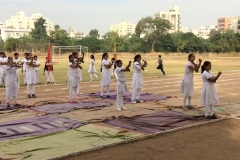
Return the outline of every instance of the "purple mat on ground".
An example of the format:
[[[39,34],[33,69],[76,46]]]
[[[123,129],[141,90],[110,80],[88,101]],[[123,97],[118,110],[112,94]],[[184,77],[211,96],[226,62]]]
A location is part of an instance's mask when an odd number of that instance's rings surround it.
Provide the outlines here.
[[[148,101],[159,100],[164,100],[168,98],[170,98],[170,96],[158,95],[156,95],[152,93],[148,93],[144,92],[146,93],[141,93],[140,95],[140,99],[144,101],[144,102]],[[126,104],[132,103],[131,102],[131,100],[132,92],[124,92],[123,98],[123,102]],[[110,99],[108,100],[116,101],[117,92],[115,91],[110,91],[109,95],[112,97],[107,99]],[[88,93],[90,94],[85,94],[85,96],[89,96],[95,98],[99,98],[100,94],[101,93]],[[106,97],[105,95],[104,97]]]
[[[8,122],[0,123],[0,140],[2,140],[16,138],[33,135],[37,135],[49,133],[66,130],[79,127],[85,125],[73,120],[70,120],[65,118],[61,118],[49,115],[47,116],[43,116],[34,118],[30,118],[21,120],[12,121]]]
[[[112,103],[110,102],[105,102],[91,101],[88,101],[84,102],[78,102],[78,104],[65,103],[61,104],[51,104],[40,106],[35,107],[31,107],[31,109],[37,111],[52,114],[59,114],[69,112],[73,110],[80,109],[87,109],[94,108],[107,107],[112,105]]]
[[[158,112],[151,114],[137,116],[129,118],[130,117],[120,117],[117,119],[112,120],[104,122],[105,123],[114,126],[142,132],[147,133],[156,133],[158,132],[167,130],[186,125],[194,121],[204,121],[204,116],[200,117],[195,116],[191,116],[181,113],[173,111],[166,111],[162,112]]]

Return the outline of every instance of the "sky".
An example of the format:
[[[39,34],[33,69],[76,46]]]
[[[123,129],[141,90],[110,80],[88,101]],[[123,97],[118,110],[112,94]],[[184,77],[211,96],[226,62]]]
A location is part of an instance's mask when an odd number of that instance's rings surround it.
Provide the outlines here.
[[[42,13],[43,18],[48,18],[54,25],[58,24],[62,28],[68,31],[69,27],[73,27],[77,29],[78,32],[82,32],[87,35],[91,29],[97,29],[101,35],[102,35],[109,31],[111,24],[119,24],[123,18],[126,22],[137,24],[140,19],[147,16],[154,16],[154,12],[164,11],[168,11],[170,7],[175,5],[180,7],[181,23],[180,28],[200,29],[201,26],[210,25],[216,25],[217,21],[217,18],[226,17],[233,17],[240,14],[240,0],[168,0],[95,0],[0,0],[0,21],[4,23],[12,16],[14,16],[20,11],[25,12],[25,16],[29,17],[35,13]]]

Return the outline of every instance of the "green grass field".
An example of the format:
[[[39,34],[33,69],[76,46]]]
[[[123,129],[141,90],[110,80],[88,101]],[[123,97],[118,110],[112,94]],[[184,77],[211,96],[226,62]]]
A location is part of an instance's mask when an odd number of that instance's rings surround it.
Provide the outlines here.
[[[219,71],[240,70],[240,56],[230,57],[211,56],[207,55],[196,55],[196,59],[195,61],[196,63],[200,57],[203,61],[209,60],[208,61],[212,62],[212,72],[217,71]],[[167,55],[168,54],[162,56],[164,67],[164,71],[165,71],[167,75],[182,74],[184,73],[185,63],[186,65],[187,59],[188,54],[171,54]],[[54,59],[53,62],[58,62],[58,65],[54,65],[54,76],[56,83],[60,84],[67,83],[67,72],[68,66],[67,68],[68,62],[67,55],[62,56],[63,59]],[[161,71],[156,69],[157,65],[158,67],[157,60],[157,54],[142,54],[142,59],[147,60],[148,64],[147,69],[147,73],[143,72],[143,76],[145,77],[158,76],[162,76],[162,75]],[[86,56],[85,61],[85,62],[86,63],[82,64],[83,69],[82,72],[83,77],[83,81],[89,81],[90,77],[88,73],[89,60]],[[121,55],[118,55],[118,59],[121,59],[123,62],[123,66],[127,65],[129,60],[133,61],[134,54],[127,54],[122,53]],[[39,59],[41,63],[39,74],[41,83],[43,84],[46,80],[45,75],[43,75],[44,62],[46,62],[42,59]],[[95,63],[97,71],[97,75],[100,76],[100,70],[101,54],[95,54],[95,59],[96,59]],[[131,78],[133,73],[132,70],[131,71],[126,73],[126,78]],[[23,84],[23,78],[21,74],[21,79],[20,79],[22,86]],[[113,56],[114,55],[110,54],[109,58],[110,60]]]

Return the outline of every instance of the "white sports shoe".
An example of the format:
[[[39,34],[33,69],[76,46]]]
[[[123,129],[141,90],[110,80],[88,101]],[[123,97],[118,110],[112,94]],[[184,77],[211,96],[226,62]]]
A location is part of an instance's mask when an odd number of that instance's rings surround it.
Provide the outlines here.
[[[122,110],[126,110],[128,108],[122,107],[121,108]]]
[[[138,103],[136,101],[132,100],[131,103],[134,103],[132,104]]]
[[[116,109],[119,111],[121,111],[121,109],[119,108]]]

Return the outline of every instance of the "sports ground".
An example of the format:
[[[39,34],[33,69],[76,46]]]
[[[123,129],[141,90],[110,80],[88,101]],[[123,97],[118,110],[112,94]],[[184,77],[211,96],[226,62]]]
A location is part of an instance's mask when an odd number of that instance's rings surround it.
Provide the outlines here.
[[[239,159],[240,154],[239,150],[240,144],[239,127],[240,123],[238,115],[240,112],[240,82],[240,57],[200,57],[204,60],[206,59],[212,61],[214,76],[218,70],[224,72],[216,84],[217,92],[221,103],[215,106],[215,113],[221,117],[217,120],[206,121],[203,117],[204,109],[199,102],[202,84],[201,75],[198,73],[194,75],[194,95],[191,101],[195,108],[189,109],[181,109],[182,99],[179,88],[182,79],[182,75],[184,67],[184,56],[167,56],[163,58],[166,76],[162,76],[156,69],[155,56],[146,56],[148,63],[147,73],[143,73],[144,79],[143,97],[145,96],[146,102],[139,104],[125,104],[127,110],[117,111],[114,99],[100,99],[96,96],[100,89],[100,81],[87,82],[87,73],[83,72],[84,80],[81,84],[81,91],[83,95],[78,96],[79,106],[72,106],[68,104],[68,89],[66,85],[66,69],[65,65],[67,60],[58,60],[60,66],[56,66],[54,73],[56,84],[38,85],[36,89],[37,93],[37,99],[28,99],[26,96],[26,86],[21,86],[19,90],[19,103],[22,104],[22,108],[11,110],[4,110],[4,104],[2,104],[0,114],[0,158],[27,159],[130,159]],[[0,88],[0,93],[1,101],[4,103],[5,92],[4,88]],[[132,73],[128,73],[127,86],[131,89],[131,78]],[[116,90],[116,83],[113,78],[111,86],[111,90]],[[122,56],[126,63],[131,58]],[[87,69],[87,63],[83,65]],[[43,74],[40,80],[44,80]],[[96,65],[100,65],[98,61]]]

